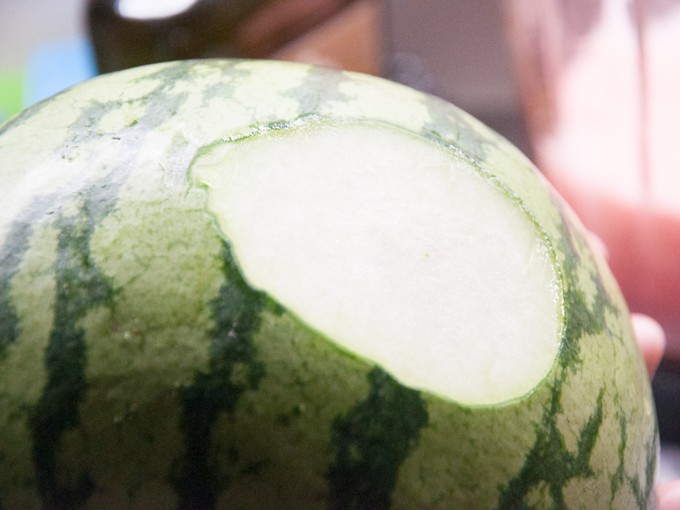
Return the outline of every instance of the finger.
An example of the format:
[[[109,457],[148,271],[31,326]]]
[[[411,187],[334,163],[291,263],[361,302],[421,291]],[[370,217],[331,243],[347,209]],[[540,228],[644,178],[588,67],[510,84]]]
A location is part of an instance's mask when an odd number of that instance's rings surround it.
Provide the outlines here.
[[[638,314],[632,314],[632,323],[636,335],[637,341],[650,377],[654,374],[663,356],[666,344],[665,333],[659,324],[654,320],[646,315]]]
[[[607,246],[604,242],[598,235],[591,231],[588,231],[588,237],[591,249],[596,252],[600,253],[605,260],[609,260],[609,254]]]
[[[657,487],[658,507],[659,510],[680,510],[680,480],[676,480],[659,486]]]

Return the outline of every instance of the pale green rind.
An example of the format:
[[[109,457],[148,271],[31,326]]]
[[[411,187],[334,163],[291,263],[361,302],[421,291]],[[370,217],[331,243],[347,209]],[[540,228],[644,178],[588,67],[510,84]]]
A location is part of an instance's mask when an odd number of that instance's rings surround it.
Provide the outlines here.
[[[79,426],[64,431],[56,448],[61,482],[68,486],[85,471],[97,487],[86,503],[85,508],[173,508],[179,503],[174,479],[183,454],[181,389],[190,387],[197,373],[209,370],[214,319],[209,309],[225,284],[223,241],[207,202],[208,191],[190,180],[190,164],[211,144],[228,142],[303,119],[366,120],[407,130],[458,152],[524,209],[551,244],[563,287],[565,323],[562,355],[545,381],[532,394],[497,408],[467,408],[424,394],[429,419],[398,471],[391,497],[393,508],[494,508],[512,494],[528,507],[613,508],[652,508],[651,486],[657,445],[653,406],[645,371],[636,349],[623,300],[609,272],[588,248],[582,228],[563,204],[550,195],[528,161],[513,147],[470,117],[442,101],[380,79],[283,63],[207,61],[156,65],[98,78],[44,102],[0,127],[0,189],[4,190],[0,227],[0,295],[4,316],[17,335],[0,338],[0,504],[6,509],[40,507],[32,466],[30,422],[47,377],[43,357],[53,323],[57,217],[77,214],[87,189],[115,189],[115,205],[97,221],[88,248],[93,263],[113,287],[112,301],[92,307],[77,325],[87,336],[86,392],[78,408]],[[223,485],[214,488],[217,504],[270,508],[328,508],[328,475],[339,451],[331,440],[334,425],[368,397],[371,366],[336,349],[270,301],[259,314],[251,345],[264,372],[256,384],[240,393],[234,407],[220,412],[212,426],[211,461]],[[531,454],[545,462],[572,459],[574,466],[554,475],[531,472],[525,459]],[[245,388],[248,371],[235,364],[230,378]]]

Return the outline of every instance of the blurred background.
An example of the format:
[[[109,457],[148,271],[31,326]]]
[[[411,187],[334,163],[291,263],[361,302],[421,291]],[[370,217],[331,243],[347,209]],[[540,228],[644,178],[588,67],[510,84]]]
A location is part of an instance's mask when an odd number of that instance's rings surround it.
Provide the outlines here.
[[[249,34],[234,35],[229,41],[207,41],[204,46],[192,41],[198,34],[205,35],[207,21],[187,19],[186,13],[155,20],[144,19],[154,11],[135,13],[136,19],[115,15],[116,4],[125,5],[127,1],[47,0],[1,0],[0,6],[0,116],[7,116],[30,104],[97,72],[87,16],[88,3],[96,41],[101,47],[103,70],[110,70],[147,62],[162,57],[188,57],[196,54],[284,58],[308,61],[384,75],[445,97],[492,125],[520,146],[527,148],[504,31],[501,4],[496,0],[429,0],[426,10],[415,0],[283,0],[281,8],[266,10],[267,5],[278,3],[265,0],[210,2],[192,2],[227,5],[232,12],[222,12],[217,8],[210,14],[215,20],[222,16],[220,33],[209,37],[219,39],[226,24],[241,25],[240,31],[264,33],[259,38]],[[190,0],[139,0],[137,4],[162,5],[170,12],[174,3],[181,12],[183,4],[191,6]],[[136,56],[135,39],[150,48],[144,56]]]
[[[650,314],[661,322],[669,336],[669,350],[654,381],[662,442],[662,478],[680,478],[680,251],[680,168],[674,157],[680,111],[680,0],[545,0],[539,3],[521,0],[203,0],[0,0],[0,121],[69,86],[100,73],[162,60],[219,56],[299,60],[384,76],[449,99],[500,132],[533,159],[609,248],[610,262],[633,310]]]

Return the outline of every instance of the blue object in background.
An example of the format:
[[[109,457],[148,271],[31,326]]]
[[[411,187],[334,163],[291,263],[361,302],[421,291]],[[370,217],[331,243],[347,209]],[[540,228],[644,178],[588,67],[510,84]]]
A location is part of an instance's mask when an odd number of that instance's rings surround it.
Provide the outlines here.
[[[93,51],[87,38],[83,37],[75,39],[54,42],[40,46],[32,54],[26,67],[25,90],[23,95],[24,107],[31,105],[80,82],[95,76],[96,70]]]

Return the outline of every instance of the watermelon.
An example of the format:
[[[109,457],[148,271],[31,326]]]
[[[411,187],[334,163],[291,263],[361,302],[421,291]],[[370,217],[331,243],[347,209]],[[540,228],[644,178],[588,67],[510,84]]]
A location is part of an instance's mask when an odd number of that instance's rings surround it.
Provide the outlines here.
[[[591,250],[583,227],[529,161],[503,138],[446,101],[379,78],[298,64],[218,59],[157,64],[100,76],[29,108],[0,127],[0,507],[4,509],[254,509],[651,508],[658,444],[654,409],[646,374],[634,340],[626,305],[604,261]]]

